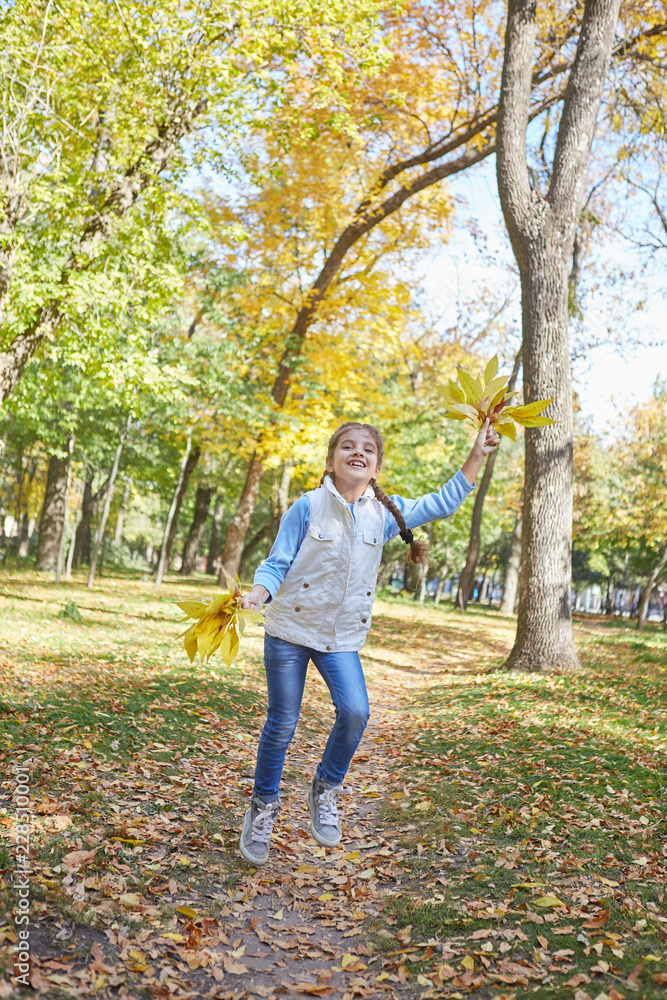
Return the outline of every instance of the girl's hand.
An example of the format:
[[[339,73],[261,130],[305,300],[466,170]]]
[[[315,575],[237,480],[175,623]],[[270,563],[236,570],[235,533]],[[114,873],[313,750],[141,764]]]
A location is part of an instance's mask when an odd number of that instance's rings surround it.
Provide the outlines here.
[[[485,456],[498,449],[501,439],[499,434],[487,417],[476,439],[474,447],[479,449],[480,452]]]
[[[462,472],[470,485],[474,484],[487,456],[496,451],[500,443],[500,435],[490,424],[488,417],[484,423],[475,441],[468,457],[461,467]]]
[[[242,602],[242,608],[257,611],[261,611],[263,605],[270,596],[269,591],[261,585],[257,585],[247,594],[243,595]]]

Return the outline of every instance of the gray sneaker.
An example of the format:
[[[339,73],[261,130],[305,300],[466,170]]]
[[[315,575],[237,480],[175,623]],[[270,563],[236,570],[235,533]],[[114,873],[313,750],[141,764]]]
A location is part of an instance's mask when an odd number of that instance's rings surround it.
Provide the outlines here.
[[[311,816],[311,832],[316,841],[324,847],[335,847],[340,841],[342,835],[339,816],[337,810],[337,798],[342,789],[342,784],[332,786],[314,776],[307,798],[307,802]]]
[[[273,824],[280,809],[280,800],[276,800],[270,803],[264,803],[253,795],[250,806],[245,816],[239,845],[241,853],[248,862],[257,866],[265,864],[268,859]]]

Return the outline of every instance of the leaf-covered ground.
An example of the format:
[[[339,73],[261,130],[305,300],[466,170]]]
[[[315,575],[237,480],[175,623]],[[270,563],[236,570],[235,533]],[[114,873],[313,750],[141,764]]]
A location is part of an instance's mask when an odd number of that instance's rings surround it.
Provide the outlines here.
[[[257,871],[237,851],[238,831],[251,789],[255,750],[264,712],[261,629],[250,625],[234,668],[191,666],[175,639],[179,612],[168,600],[213,594],[211,581],[169,581],[156,600],[148,580],[106,579],[91,593],[78,583],[57,588],[33,573],[0,577],[3,775],[0,944],[4,973],[0,996],[194,997],[229,998],[294,996],[503,998],[546,997],[592,1000],[663,996],[667,977],[665,789],[667,636],[655,627],[640,636],[626,623],[591,618],[576,624],[583,669],[576,676],[516,677],[495,670],[512,644],[513,622],[474,608],[465,617],[448,609],[421,609],[407,601],[378,602],[370,641],[363,653],[373,717],[348,777],[340,805],[346,826],[339,850],[322,850],[309,835],[305,793],[333,717],[326,689],[314,669],[309,679],[301,723],[286,763],[283,802],[268,866]],[[15,873],[12,760],[29,765],[32,785],[31,989],[13,989]]]

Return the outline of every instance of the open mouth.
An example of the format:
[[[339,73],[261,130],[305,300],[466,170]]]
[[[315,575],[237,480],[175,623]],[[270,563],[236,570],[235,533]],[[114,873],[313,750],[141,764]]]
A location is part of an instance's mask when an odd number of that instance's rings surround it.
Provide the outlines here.
[[[349,462],[348,461],[348,466],[354,468],[366,468],[366,467],[365,463],[358,460],[353,460]]]

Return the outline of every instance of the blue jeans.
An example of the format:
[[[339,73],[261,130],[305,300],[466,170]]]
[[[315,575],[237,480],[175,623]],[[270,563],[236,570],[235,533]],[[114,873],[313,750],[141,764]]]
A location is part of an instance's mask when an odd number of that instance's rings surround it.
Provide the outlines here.
[[[294,735],[300,712],[308,665],[311,659],[327,685],[335,707],[335,722],[316,772],[318,778],[332,785],[342,782],[368,722],[369,704],[360,658],[357,652],[320,652],[267,634],[265,638],[265,664],[268,692],[267,718],[260,738],[257,757],[254,792],[265,803],[280,798],[279,788],[287,749]]]

